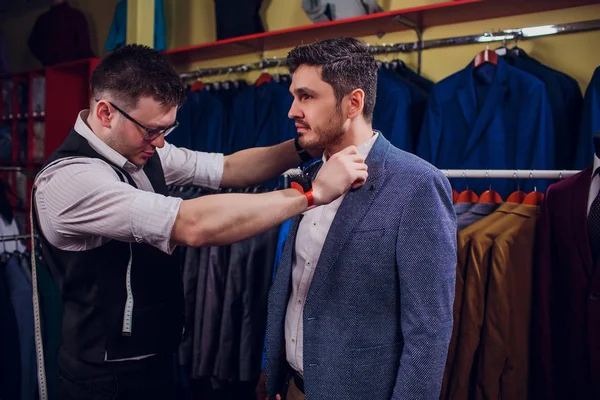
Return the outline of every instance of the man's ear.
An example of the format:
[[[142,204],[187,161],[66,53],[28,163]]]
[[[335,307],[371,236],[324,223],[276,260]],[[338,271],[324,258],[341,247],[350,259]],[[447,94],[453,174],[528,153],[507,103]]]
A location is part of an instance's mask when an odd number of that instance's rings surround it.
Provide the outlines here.
[[[350,102],[348,112],[348,118],[352,119],[362,114],[364,106],[365,92],[361,89],[355,89],[349,94],[349,98]]]
[[[94,113],[94,117],[103,127],[107,128],[111,128],[111,125],[114,114],[112,113],[108,103],[104,101],[99,101],[93,111]]]

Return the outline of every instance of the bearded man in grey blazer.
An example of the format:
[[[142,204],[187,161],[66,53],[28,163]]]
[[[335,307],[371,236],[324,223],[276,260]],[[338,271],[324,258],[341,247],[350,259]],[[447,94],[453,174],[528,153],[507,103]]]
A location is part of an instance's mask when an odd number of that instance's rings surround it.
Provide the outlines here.
[[[360,400],[415,399],[433,400],[439,396],[452,326],[456,257],[456,221],[449,182],[439,170],[415,156],[396,148],[371,125],[376,94],[378,67],[367,46],[356,39],[339,38],[299,47],[290,52],[286,61],[293,76],[290,92],[295,97],[288,116],[295,120],[301,146],[306,149],[324,149],[323,160],[307,168],[308,177],[316,178],[320,167],[347,146],[355,146],[358,151],[356,157],[366,159],[369,176],[365,184],[328,205],[314,208],[294,219],[269,297],[266,343],[266,387],[269,399]]]

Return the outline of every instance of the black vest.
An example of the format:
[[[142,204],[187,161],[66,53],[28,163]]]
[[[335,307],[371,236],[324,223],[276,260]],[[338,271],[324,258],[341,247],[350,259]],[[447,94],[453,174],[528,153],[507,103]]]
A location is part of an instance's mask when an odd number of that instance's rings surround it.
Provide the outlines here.
[[[40,229],[35,229],[41,239],[42,251],[61,290],[64,304],[61,351],[65,351],[72,357],[94,363],[104,362],[106,353],[108,360],[134,357],[149,354],[175,352],[181,338],[184,318],[183,294],[181,273],[176,258],[144,243],[132,243],[131,287],[134,298],[131,335],[127,336],[122,331],[126,298],[126,273],[130,255],[130,243],[113,240],[97,248],[86,251],[64,251],[53,246],[44,238]],[[121,180],[135,187],[134,181],[126,171],[110,162],[91,148],[86,139],[72,129],[62,145],[50,156],[44,167],[60,159],[68,157],[88,157],[101,159],[115,169]],[[144,170],[156,193],[167,195],[167,189],[160,159],[156,153],[145,165]]]

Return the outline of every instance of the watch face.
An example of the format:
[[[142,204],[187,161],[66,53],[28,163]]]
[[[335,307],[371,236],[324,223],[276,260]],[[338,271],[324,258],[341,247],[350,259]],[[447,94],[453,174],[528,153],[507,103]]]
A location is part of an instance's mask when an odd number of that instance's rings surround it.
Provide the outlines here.
[[[286,173],[288,176],[291,182],[295,182],[301,185],[304,191],[307,192],[312,188],[312,181],[309,175],[305,172],[298,168],[297,169],[291,170]]]

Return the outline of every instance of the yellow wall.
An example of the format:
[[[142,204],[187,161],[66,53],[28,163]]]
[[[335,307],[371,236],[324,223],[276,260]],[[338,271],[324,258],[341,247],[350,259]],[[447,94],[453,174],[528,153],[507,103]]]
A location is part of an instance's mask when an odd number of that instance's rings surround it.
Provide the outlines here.
[[[39,69],[41,65],[28,49],[27,42],[30,33],[38,16],[47,11],[48,7],[35,9],[15,15],[0,21],[1,30],[4,32],[11,73],[15,73]],[[92,50],[97,57],[105,54],[104,46],[112,21],[114,10],[118,0],[69,0],[70,5],[81,10],[86,15]]]
[[[566,73],[578,80],[582,88],[586,87],[595,68],[600,65],[600,53],[597,49],[600,42],[600,31],[594,32],[545,37],[520,42],[519,46],[542,62]],[[215,30],[213,0],[165,0],[165,10],[168,33],[168,48],[175,48],[215,41]],[[430,39],[482,33],[487,30],[507,29],[538,25],[555,24],[595,19],[600,19],[600,5],[588,6],[548,12],[472,22],[431,28],[424,31],[424,40]],[[482,50],[484,45],[469,45],[423,51],[423,75],[435,81],[439,80],[465,67],[478,51]],[[270,31],[311,24],[301,8],[301,0],[264,0],[262,14],[266,29]],[[178,70],[185,71],[201,67],[223,66],[260,60],[260,54],[251,54],[246,56],[212,60],[192,65],[177,66]],[[379,4],[386,10],[392,10],[436,3],[444,0],[380,0]],[[380,39],[374,36],[363,38],[372,44],[403,42],[416,40],[416,35],[410,31],[385,35]],[[396,55],[415,68],[417,63],[416,53],[405,55]],[[265,53],[264,57],[285,56],[289,48]],[[256,72],[243,75],[246,79],[254,80],[261,72]],[[224,79],[221,76],[204,79],[210,81]],[[491,44],[493,48],[500,44]],[[390,61],[395,56],[389,56]],[[228,78],[238,78],[237,75]]]

